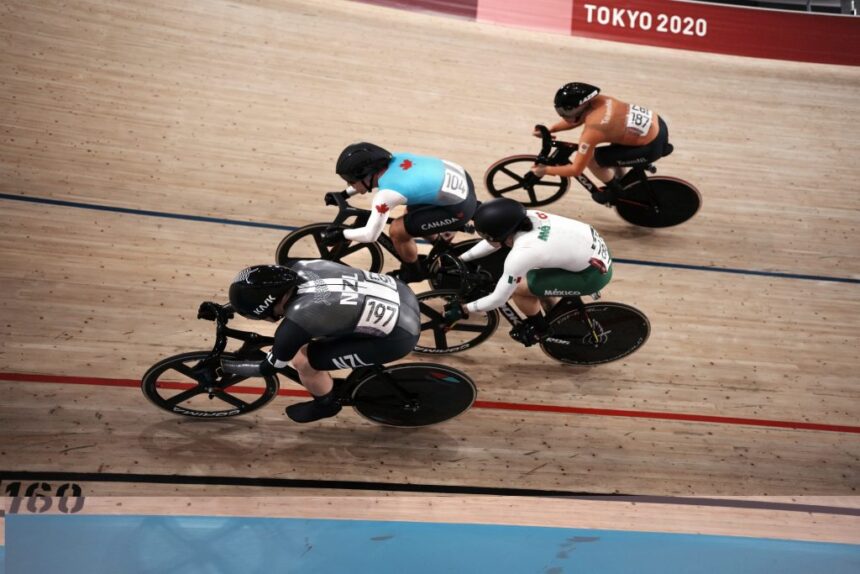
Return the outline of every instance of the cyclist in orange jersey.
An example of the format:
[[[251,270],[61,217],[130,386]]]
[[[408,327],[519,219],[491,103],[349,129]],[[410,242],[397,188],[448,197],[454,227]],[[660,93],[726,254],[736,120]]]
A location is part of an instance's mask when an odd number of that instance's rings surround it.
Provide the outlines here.
[[[620,190],[621,168],[649,164],[671,153],[673,148],[668,142],[668,129],[663,119],[649,109],[600,94],[600,88],[582,83],[568,83],[560,88],[555,95],[555,109],[562,119],[548,129],[552,133],[584,126],[577,151],[573,156],[571,164],[560,166],[535,165],[531,169],[536,176],[551,175],[566,177],[579,177],[586,167],[607,186],[592,194],[594,200],[601,204],[612,203]],[[535,129],[534,135],[540,138],[540,133]],[[606,143],[611,145],[597,147]]]

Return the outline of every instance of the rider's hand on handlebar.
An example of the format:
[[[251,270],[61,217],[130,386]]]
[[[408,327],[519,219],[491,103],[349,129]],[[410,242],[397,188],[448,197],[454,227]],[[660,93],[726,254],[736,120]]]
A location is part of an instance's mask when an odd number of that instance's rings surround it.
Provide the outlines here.
[[[532,173],[538,177],[542,177],[546,174],[547,166],[540,164],[535,164],[530,168]]]
[[[210,321],[214,321],[218,316],[218,311],[220,306],[216,303],[208,301],[203,301],[200,305],[198,309],[197,318],[206,320]]]
[[[345,190],[341,192],[330,192],[326,193],[324,197],[326,205],[331,205],[333,206],[338,205],[338,195],[345,199],[349,198]]]
[[[332,227],[327,229],[322,233],[320,238],[322,244],[328,246],[336,244],[344,241],[343,229],[338,227]]]
[[[205,301],[200,304],[198,309],[197,318],[212,321],[219,320],[223,323],[234,317],[233,307],[228,304],[223,305],[213,302]]]
[[[444,318],[447,323],[452,324],[457,321],[464,318],[468,318],[468,313],[465,308],[459,300],[460,299],[455,299],[444,305]]]
[[[537,125],[533,128],[533,130],[532,135],[537,138],[542,138],[542,133],[540,129],[539,128],[543,126]],[[551,139],[555,140],[557,136],[553,135],[550,135]]]

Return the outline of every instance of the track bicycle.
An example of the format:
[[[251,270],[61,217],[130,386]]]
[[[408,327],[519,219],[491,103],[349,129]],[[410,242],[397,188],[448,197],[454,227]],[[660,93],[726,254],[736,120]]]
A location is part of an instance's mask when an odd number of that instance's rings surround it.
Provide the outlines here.
[[[215,419],[245,414],[263,407],[279,393],[278,376],[245,377],[230,373],[230,362],[261,361],[266,355],[263,349],[272,345],[273,337],[227,327],[227,323],[234,315],[231,306],[204,301],[198,309],[198,318],[216,322],[216,341],[211,351],[192,351],[168,357],[154,364],[143,376],[141,386],[144,396],[158,407],[172,413],[198,419]],[[422,427],[444,422],[461,414],[473,406],[477,393],[474,383],[465,373],[447,366],[428,363],[402,363],[390,365],[374,365],[355,369],[345,378],[334,378],[336,396],[343,406],[351,406],[358,414],[375,423],[398,427]],[[279,371],[295,382],[300,382],[297,371],[289,366]],[[231,352],[225,351],[229,339],[242,341],[241,348]]]
[[[540,341],[540,348],[549,356],[564,363],[579,365],[596,365],[621,359],[638,350],[648,339],[650,332],[650,322],[642,312],[629,305],[613,302],[600,302],[584,303],[580,296],[562,296],[553,304],[547,299],[545,305],[549,334]],[[522,314],[508,302],[498,309],[487,312],[472,313],[465,319],[452,324],[444,319],[444,306],[450,303],[474,300],[491,293],[499,277],[486,269],[471,269],[456,257],[445,255],[439,258],[435,273],[448,276],[447,283],[454,279],[460,283],[459,289],[439,289],[417,295],[421,311],[422,335],[414,351],[426,354],[450,354],[472,349],[490,337],[499,325],[499,315],[503,316],[514,328],[520,327],[525,320]],[[467,339],[449,340],[452,333],[467,334]]]
[[[657,173],[653,164],[633,166],[619,181],[621,190],[615,200],[607,205],[615,208],[620,217],[633,225],[656,228],[678,225],[692,218],[700,208],[702,200],[699,191],[690,183],[674,177],[647,175]],[[503,158],[490,166],[484,176],[486,188],[493,197],[509,197],[518,201],[525,206],[534,208],[547,205],[560,199],[569,189],[571,178],[548,175],[538,177],[529,170],[535,163],[553,166],[570,164],[570,158],[577,150],[577,144],[554,139],[545,125],[534,126],[541,134],[542,146],[539,155],[516,155]],[[598,188],[588,176],[583,173],[575,179],[590,193],[598,192]],[[670,143],[664,157],[673,151]]]
[[[338,212],[332,222],[313,223],[299,228],[285,236],[276,248],[275,259],[279,265],[288,265],[302,259],[321,259],[339,262],[353,267],[379,273],[384,265],[384,250],[402,264],[402,260],[389,236],[384,231],[374,243],[362,243],[345,240],[332,246],[326,246],[322,240],[323,233],[332,227],[359,228],[366,224],[371,214],[369,210],[352,206],[343,193],[330,192],[325,194],[325,204],[338,207]],[[481,239],[473,238],[453,243],[454,232],[436,234],[429,237],[431,248],[428,254],[419,256],[428,268],[432,267],[434,261],[441,255],[445,253],[460,255],[478,243]],[[494,265],[501,269],[506,251],[496,257],[490,256],[482,265]],[[434,288],[456,288],[460,283],[449,285],[437,283],[432,276],[429,281]],[[465,233],[474,233],[474,228],[468,224],[461,230]]]

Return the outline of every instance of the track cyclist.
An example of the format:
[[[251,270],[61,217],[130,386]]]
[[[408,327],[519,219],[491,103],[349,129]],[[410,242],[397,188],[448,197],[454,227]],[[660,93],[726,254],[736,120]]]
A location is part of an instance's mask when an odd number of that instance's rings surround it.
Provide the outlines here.
[[[336,415],[342,409],[333,392],[333,379],[327,371],[386,363],[403,357],[411,352],[418,340],[420,332],[419,308],[415,295],[405,284],[388,275],[382,275],[323,260],[303,260],[291,266],[257,265],[242,270],[230,284],[229,299],[234,310],[244,317],[256,320],[280,321],[274,336],[274,345],[264,360],[242,366],[242,374],[248,376],[272,375],[292,361],[303,386],[313,395],[313,400],[288,406],[285,413],[295,422],[305,423]]]
[[[515,304],[526,316],[526,322],[511,331],[511,337],[529,347],[550,334],[548,324],[542,312],[541,298],[591,295],[597,298],[600,290],[608,284],[612,276],[612,259],[605,242],[590,224],[536,210],[527,210],[519,203],[509,198],[498,198],[480,205],[473,218],[476,231],[484,239],[461,256],[462,261],[471,261],[488,255],[500,249],[504,245],[511,248],[504,262],[504,270],[492,293],[482,298],[466,303],[455,301],[445,306],[445,320],[453,322],[473,312],[487,311],[500,307],[512,297]]]
[[[568,130],[584,126],[571,164],[560,166],[534,165],[531,172],[540,177],[547,175],[574,178],[582,174],[586,166],[606,186],[591,195],[595,201],[602,204],[612,204],[621,190],[621,168],[649,164],[671,153],[674,147],[668,142],[668,128],[664,120],[649,109],[600,94],[600,88],[588,84],[575,82],[566,84],[557,91],[554,100],[555,110],[562,119],[548,128],[551,133]],[[540,138],[540,134],[536,129],[532,134]],[[596,147],[606,143],[611,145]]]
[[[376,191],[372,203],[372,214],[364,227],[356,229],[333,228],[324,234],[323,243],[330,245],[346,240],[368,243],[375,241],[382,232],[391,210],[397,206],[406,205],[408,210],[404,216],[396,218],[390,225],[389,233],[396,250],[403,261],[398,278],[407,283],[425,280],[427,273],[419,259],[415,237],[423,237],[461,229],[471,219],[477,204],[474,185],[470,176],[462,166],[446,160],[402,152],[392,154],[383,148],[369,142],[360,142],[346,147],[337,159],[336,172],[349,186],[344,193],[348,196]]]

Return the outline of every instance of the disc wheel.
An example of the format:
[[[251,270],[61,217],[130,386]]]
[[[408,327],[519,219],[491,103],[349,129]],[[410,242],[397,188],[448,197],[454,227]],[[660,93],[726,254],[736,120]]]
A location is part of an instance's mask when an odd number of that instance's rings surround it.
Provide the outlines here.
[[[473,382],[465,373],[447,366],[424,363],[407,363],[386,367],[382,372],[370,372],[357,382],[351,396],[353,408],[362,416],[375,423],[398,427],[423,427],[447,421],[463,413],[471,407],[477,395],[477,390]]]
[[[680,224],[692,218],[698,211],[702,202],[700,193],[693,186],[679,179],[669,177],[655,176],[643,181],[637,181],[624,188],[624,192],[617,200],[615,206],[617,212],[625,221],[638,226],[656,228],[668,227]]]
[[[541,348],[549,356],[564,363],[580,365],[593,365],[614,361],[629,355],[639,349],[646,341],[650,333],[650,323],[645,315],[633,307],[619,303],[590,303],[584,306],[591,325],[586,321],[578,309],[572,309],[561,314],[550,321],[551,336],[541,341]]]

